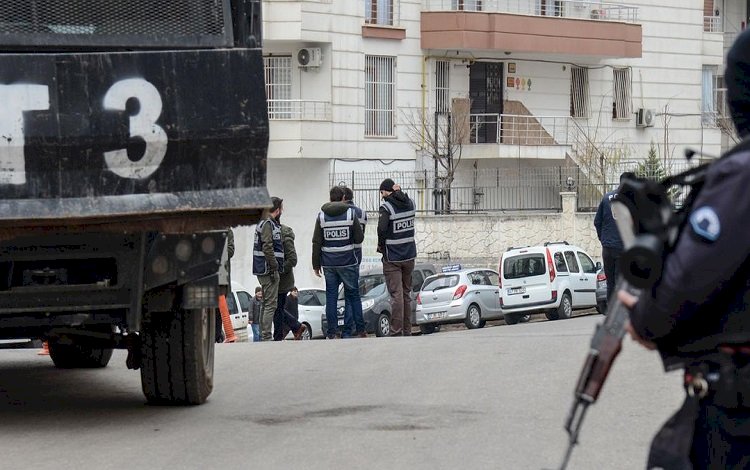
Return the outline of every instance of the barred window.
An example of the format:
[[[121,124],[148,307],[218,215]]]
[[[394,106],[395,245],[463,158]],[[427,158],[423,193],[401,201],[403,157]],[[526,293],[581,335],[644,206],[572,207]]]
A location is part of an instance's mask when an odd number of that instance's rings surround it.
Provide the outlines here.
[[[632,112],[631,87],[631,70],[628,68],[615,68],[613,71],[613,108],[612,115],[613,119],[630,119]]]
[[[394,25],[394,2],[398,0],[365,0],[365,24],[373,24],[390,26]]]
[[[570,107],[570,116],[578,118],[587,118],[589,115],[589,91],[588,68],[582,67],[572,66],[571,69]]]
[[[465,11],[482,11],[482,0],[452,0],[452,10]]]
[[[268,106],[269,119],[291,119],[292,105],[291,101],[292,89],[292,56],[265,56],[264,60],[265,82],[266,94]]]
[[[365,98],[366,102],[365,117],[365,136],[395,136],[395,70],[396,64],[395,57],[365,55]]]
[[[439,113],[446,113],[450,111],[449,99],[450,95],[449,90],[449,61],[439,60],[435,62],[435,111]]]

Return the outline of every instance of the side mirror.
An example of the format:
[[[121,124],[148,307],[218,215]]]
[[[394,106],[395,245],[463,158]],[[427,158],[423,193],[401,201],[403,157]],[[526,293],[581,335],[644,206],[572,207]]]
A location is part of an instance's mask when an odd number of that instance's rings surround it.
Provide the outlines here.
[[[597,271],[602,269],[602,263],[598,261],[597,261],[595,266],[597,270]]]

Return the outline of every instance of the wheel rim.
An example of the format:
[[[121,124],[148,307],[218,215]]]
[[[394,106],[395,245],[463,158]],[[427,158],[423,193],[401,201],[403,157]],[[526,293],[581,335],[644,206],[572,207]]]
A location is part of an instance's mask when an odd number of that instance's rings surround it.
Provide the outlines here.
[[[312,338],[312,332],[310,326],[311,325],[305,324],[306,328],[301,337],[302,340],[311,340]]]
[[[382,336],[388,336],[390,332],[390,324],[389,320],[387,316],[383,315],[384,316],[381,316],[379,324],[380,324],[380,330],[382,334]]]
[[[478,307],[472,305],[470,308],[469,313],[470,323],[475,326],[479,326],[478,325],[480,321],[480,315]]]
[[[570,317],[572,313],[572,307],[570,299],[567,296],[563,298],[564,304],[563,308],[565,313],[565,317]]]

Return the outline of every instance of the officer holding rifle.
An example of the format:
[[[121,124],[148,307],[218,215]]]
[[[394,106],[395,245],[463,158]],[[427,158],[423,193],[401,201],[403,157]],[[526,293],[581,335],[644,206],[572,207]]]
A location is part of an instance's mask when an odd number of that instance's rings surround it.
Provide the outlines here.
[[[632,338],[648,349],[658,349],[668,366],[670,362],[685,369],[686,400],[681,410],[665,424],[652,443],[648,468],[739,469],[750,468],[750,199],[747,191],[750,180],[750,35],[749,29],[741,34],[729,52],[725,76],[732,119],[743,142],[708,167],[703,186],[696,198],[673,249],[665,258],[661,277],[652,288],[644,290],[638,298],[623,290],[618,292],[618,300],[631,309],[629,331]]]

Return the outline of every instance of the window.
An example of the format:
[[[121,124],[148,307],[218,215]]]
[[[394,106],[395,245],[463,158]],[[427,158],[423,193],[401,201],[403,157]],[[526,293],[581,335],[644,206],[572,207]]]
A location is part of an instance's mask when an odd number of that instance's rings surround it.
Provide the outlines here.
[[[506,279],[515,279],[538,275],[543,275],[546,271],[545,257],[541,254],[528,254],[507,258],[503,263],[503,277]]]
[[[395,57],[383,56],[373,56],[367,55],[365,59],[365,97],[366,101],[365,118],[365,136],[377,137],[384,136],[395,136]]]
[[[589,95],[588,72],[588,68],[573,66],[571,68],[570,108],[570,116],[577,118],[587,118],[589,114]]]
[[[455,275],[437,275],[439,276],[426,280],[423,290],[426,291],[434,291],[457,286],[459,280],[459,276]]]
[[[447,113],[450,111],[449,98],[449,62],[446,61],[439,60],[435,62],[435,111],[439,113]]]
[[[365,0],[365,24],[373,24],[389,26],[394,25],[394,2],[397,0]]]
[[[412,273],[412,291],[415,292],[419,292],[421,287],[424,280],[422,273],[416,270],[415,269]]]
[[[629,68],[615,68],[613,71],[614,84],[613,82],[613,119],[630,119],[632,114],[631,91],[631,72]]]
[[[237,305],[234,297],[235,296],[230,294],[226,296],[226,299],[229,312],[231,315],[235,315],[239,313]]]
[[[565,273],[569,272],[563,256],[562,253],[558,252],[554,254],[554,259],[556,268],[559,273],[565,272]]]
[[[499,275],[496,273],[492,271],[486,271],[485,274],[486,274],[489,281],[489,285],[496,286],[500,285],[499,284]]]
[[[264,58],[264,67],[269,119],[292,119],[292,104],[291,100],[292,90],[292,60],[291,56],[268,56]]]
[[[467,11],[482,11],[482,0],[452,0],[452,10]]]
[[[249,293],[242,291],[235,292],[239,300],[241,311],[245,312],[249,312],[251,308],[251,297]]]
[[[300,291],[299,293],[298,304],[305,306],[316,306],[321,305],[314,291]]]
[[[594,263],[589,256],[582,252],[578,252],[578,258],[584,273],[588,273],[595,274],[597,271],[596,267]]]
[[[566,251],[564,254],[566,260],[569,267],[570,272],[573,273],[579,273],[580,271],[578,263],[575,256],[574,252],[570,251]]]
[[[711,126],[716,125],[716,117],[717,107],[716,94],[718,78],[718,67],[714,65],[703,65],[702,82],[702,124]]]
[[[543,16],[562,16],[563,10],[562,0],[536,0],[536,14]]]
[[[322,306],[325,306],[327,300],[325,291],[321,291],[316,290],[314,293],[318,300],[318,304]]]

